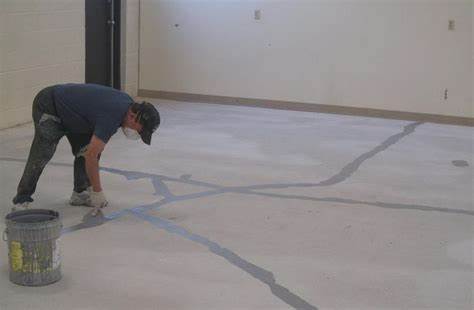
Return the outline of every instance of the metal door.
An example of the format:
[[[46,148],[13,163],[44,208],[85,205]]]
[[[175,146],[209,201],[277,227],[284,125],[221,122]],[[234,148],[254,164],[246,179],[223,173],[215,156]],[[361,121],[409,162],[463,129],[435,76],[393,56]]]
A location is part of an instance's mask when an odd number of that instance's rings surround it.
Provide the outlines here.
[[[85,0],[86,28],[86,52],[85,59],[86,63],[85,74],[85,79],[86,83],[92,83],[110,86],[120,89],[120,0]]]

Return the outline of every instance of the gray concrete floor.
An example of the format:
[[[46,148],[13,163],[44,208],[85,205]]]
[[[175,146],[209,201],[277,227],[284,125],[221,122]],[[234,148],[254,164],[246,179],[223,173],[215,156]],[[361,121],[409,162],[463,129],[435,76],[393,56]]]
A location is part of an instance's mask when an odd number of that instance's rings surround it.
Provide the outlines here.
[[[473,128],[391,120],[228,106],[156,101],[164,119],[151,147],[125,139],[120,132],[109,142],[102,159],[102,181],[110,202],[104,216],[94,220],[87,216],[90,209],[66,205],[72,186],[72,157],[66,140],[62,141],[55,156],[42,177],[35,196],[35,206],[60,210],[66,230],[60,240],[63,268],[63,280],[47,287],[31,288],[16,286],[8,281],[7,247],[3,241],[0,246],[0,309],[309,309],[473,309],[473,253],[474,217],[473,194]],[[0,131],[1,215],[6,215],[27,155],[33,132],[31,124]],[[456,160],[466,160],[469,166],[461,168]]]

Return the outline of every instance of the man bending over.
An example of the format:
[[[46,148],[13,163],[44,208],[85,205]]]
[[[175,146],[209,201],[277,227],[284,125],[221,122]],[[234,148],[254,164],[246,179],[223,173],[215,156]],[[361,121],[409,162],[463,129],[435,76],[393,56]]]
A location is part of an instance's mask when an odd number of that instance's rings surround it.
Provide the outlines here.
[[[33,117],[35,133],[26,165],[17,189],[17,195],[13,198],[14,210],[27,208],[33,200],[31,196],[35,191],[38,180],[44,168],[54,154],[60,140],[64,135],[68,139],[75,157],[74,164],[74,188],[70,201],[71,205],[86,205],[98,209],[104,207],[108,204],[101,185],[99,170],[99,162],[100,156],[110,138],[121,127],[124,133],[128,138],[135,139],[141,138],[144,143],[150,145],[152,135],[160,124],[160,114],[153,105],[147,102],[137,103],[127,94],[113,88],[92,84],[63,84],[45,88],[38,93],[33,102]]]

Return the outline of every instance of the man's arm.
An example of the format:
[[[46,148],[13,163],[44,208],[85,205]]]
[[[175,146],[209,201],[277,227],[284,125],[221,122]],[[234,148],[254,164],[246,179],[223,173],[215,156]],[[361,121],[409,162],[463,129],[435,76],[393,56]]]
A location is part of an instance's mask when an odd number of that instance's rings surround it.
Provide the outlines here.
[[[97,215],[99,209],[105,207],[108,203],[106,198],[103,193],[100,180],[99,167],[99,156],[104,149],[105,143],[100,139],[97,136],[93,135],[87,149],[86,153],[84,154],[86,167],[86,172],[88,176],[92,186],[92,191],[90,192],[90,196],[91,206],[95,208],[93,216]]]
[[[84,155],[85,159],[86,172],[94,192],[101,192],[102,190],[100,179],[99,168],[99,156],[105,148],[105,143],[97,137],[98,136],[93,135],[90,142]]]

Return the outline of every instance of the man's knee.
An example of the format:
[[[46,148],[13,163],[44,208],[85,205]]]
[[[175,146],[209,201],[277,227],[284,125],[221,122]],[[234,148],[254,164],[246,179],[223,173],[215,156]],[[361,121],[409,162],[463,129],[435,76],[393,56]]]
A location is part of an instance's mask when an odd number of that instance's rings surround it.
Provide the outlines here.
[[[40,165],[44,162],[47,163],[51,159],[55,152],[59,141],[58,139],[52,139],[46,135],[41,134],[36,136],[33,142],[30,152],[30,158],[35,161],[35,164]]]
[[[64,136],[64,131],[62,127],[57,118],[52,115],[43,114],[40,119],[38,124],[36,127],[37,134],[44,140],[50,143],[58,143],[60,139]]]

